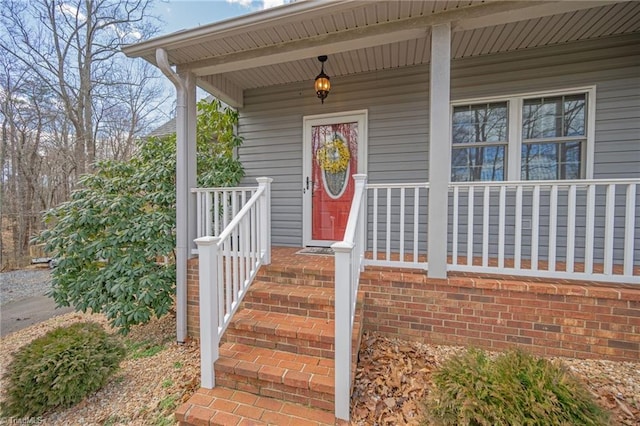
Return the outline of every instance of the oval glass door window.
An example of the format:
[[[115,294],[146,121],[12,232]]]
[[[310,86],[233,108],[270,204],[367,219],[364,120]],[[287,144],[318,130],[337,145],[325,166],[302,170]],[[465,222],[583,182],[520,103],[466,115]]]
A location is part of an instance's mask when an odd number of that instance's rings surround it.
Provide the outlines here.
[[[323,172],[323,182],[326,189],[327,193],[331,198],[336,199],[340,198],[344,192],[347,186],[350,167],[350,164],[346,170],[340,172],[334,173],[330,173],[326,171]]]
[[[350,167],[351,154],[349,145],[342,134],[335,132],[332,140],[325,143],[317,152],[317,159],[320,164],[322,171],[323,184],[327,193],[331,198],[336,199],[340,198],[347,186]]]

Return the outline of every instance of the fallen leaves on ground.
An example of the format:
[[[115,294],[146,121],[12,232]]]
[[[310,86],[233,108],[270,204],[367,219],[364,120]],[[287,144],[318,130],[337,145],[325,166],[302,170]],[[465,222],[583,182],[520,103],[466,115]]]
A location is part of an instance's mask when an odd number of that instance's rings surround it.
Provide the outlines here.
[[[423,420],[424,403],[432,386],[431,375],[445,360],[465,349],[461,347],[428,345],[383,337],[375,333],[365,333],[362,338],[351,406],[352,424],[359,426],[406,425],[415,426]],[[612,412],[613,424],[628,426],[640,425],[640,363],[556,358],[561,361],[588,386],[601,405]]]
[[[181,346],[175,343],[175,316],[169,315],[145,325],[135,327],[125,340],[130,345],[140,344],[162,347],[153,355],[135,358],[130,355],[121,365],[119,372],[100,390],[73,407],[46,414],[42,424],[53,425],[81,424],[86,425],[173,425],[175,421],[172,414],[175,408],[188,399],[200,386],[199,346],[194,341]],[[352,424],[359,426],[406,425],[419,426],[424,408],[423,403],[431,388],[431,373],[447,359],[465,349],[461,347],[428,345],[383,337],[374,333],[364,333],[362,340],[352,400]],[[612,411],[615,424],[627,426],[640,425],[640,363],[572,359],[562,358],[562,362],[588,385],[601,404]],[[8,335],[0,341],[0,376],[17,348],[55,328],[81,321],[96,321],[109,328],[103,315],[69,313]],[[0,390],[6,389],[0,379]]]

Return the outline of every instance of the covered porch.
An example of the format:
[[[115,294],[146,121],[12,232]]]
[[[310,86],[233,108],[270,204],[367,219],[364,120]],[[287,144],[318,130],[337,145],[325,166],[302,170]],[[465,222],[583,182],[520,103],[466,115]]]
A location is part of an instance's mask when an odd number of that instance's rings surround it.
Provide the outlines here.
[[[439,344],[455,344],[499,350],[517,346],[541,355],[636,361],[640,353],[635,321],[640,300],[640,269],[630,256],[615,257],[616,249],[624,252],[635,241],[638,216],[635,201],[640,180],[505,183],[492,185],[450,184],[451,207],[447,218],[448,244],[444,249],[449,270],[447,279],[428,277],[429,258],[424,237],[427,226],[428,184],[366,184],[366,175],[354,175],[355,192],[343,238],[329,248],[273,247],[268,237],[271,224],[271,178],[260,178],[258,187],[193,189],[198,211],[198,258],[189,262],[189,333],[202,339],[202,388],[213,389],[220,378],[223,389],[197,394],[207,407],[245,398],[244,385],[259,395],[274,395],[306,405],[311,418],[327,418],[318,408],[333,411],[337,419],[349,419],[349,402],[361,332],[365,329],[396,337]],[[187,422],[195,412],[215,420],[218,410],[198,410],[202,403],[188,403],[178,412]],[[260,411],[262,416],[284,419],[285,413]],[[276,363],[275,376],[267,379],[270,363]],[[308,373],[322,364],[322,373]],[[220,324],[205,329],[201,324]]]
[[[638,117],[639,4],[634,2],[486,2],[472,1],[305,1],[125,47],[125,52],[156,64],[175,83],[178,95],[177,236],[177,283],[178,341],[186,339],[188,323],[197,322],[202,346],[203,389],[214,387],[218,365],[222,374],[246,375],[247,388],[285,397],[292,389],[294,376],[262,374],[280,383],[265,385],[255,366],[243,370],[220,361],[219,345],[228,327],[233,327],[253,281],[273,272],[285,284],[297,280],[332,285],[334,296],[323,294],[323,306],[332,306],[332,381],[307,379],[298,395],[306,405],[331,397],[335,417],[348,420],[352,357],[359,324],[406,336],[499,348],[520,344],[542,353],[571,353],[578,356],[638,357],[637,317],[640,253]],[[358,124],[359,148],[346,173],[350,196],[337,237],[320,241],[334,250],[319,272],[310,256],[290,252],[314,244],[312,212],[315,171],[310,129],[336,116]],[[242,188],[195,189],[195,90],[196,84],[240,111],[239,133],[246,141],[237,151],[247,174]],[[321,104],[312,86],[322,55],[328,55],[325,70],[331,77],[332,90]],[[542,118],[524,115],[537,107],[556,109]],[[548,174],[529,174],[529,170],[550,165]],[[279,270],[283,262],[296,270]],[[495,125],[500,131],[479,131]],[[474,114],[484,119],[463,120]]]

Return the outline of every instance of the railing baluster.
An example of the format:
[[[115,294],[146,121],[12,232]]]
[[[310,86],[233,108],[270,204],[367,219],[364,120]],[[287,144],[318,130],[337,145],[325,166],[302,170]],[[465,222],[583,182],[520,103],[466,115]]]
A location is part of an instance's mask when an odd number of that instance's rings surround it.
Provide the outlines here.
[[[459,187],[455,185],[453,195],[453,226],[452,245],[452,264],[457,266],[458,262],[458,232],[459,234],[458,226],[459,204]]]
[[[399,233],[400,231],[399,240],[399,260],[404,262],[404,244],[405,234],[404,236],[405,228],[405,189],[403,186],[400,190],[400,228]]]
[[[627,184],[626,199],[625,226],[623,266],[624,275],[629,276],[633,275],[634,255],[634,245],[635,235],[637,231],[635,227],[636,193],[636,184]]]
[[[500,269],[504,268],[505,252],[505,225],[506,207],[506,186],[500,186],[499,201],[499,224],[498,247],[498,266]]]
[[[197,213],[196,228],[197,236],[210,235],[207,233],[203,233],[204,229],[203,228],[203,217],[205,221],[208,217],[205,215],[203,215],[202,200],[203,193],[196,193],[196,209]]]
[[[514,269],[521,269],[522,232],[522,207],[523,187],[519,184],[516,188],[516,204],[515,221],[514,262]]]
[[[238,256],[239,252],[239,235],[236,227],[231,234],[231,242],[232,256],[231,260],[232,266],[232,276],[233,298],[232,302],[235,306],[236,301],[238,300],[238,296],[240,284],[239,279],[239,260]],[[237,196],[238,192],[233,190],[231,195],[232,211],[232,217],[236,217],[238,208]]]
[[[386,214],[386,254],[386,260],[389,261],[391,260],[390,254],[391,252],[391,188],[387,188],[387,192],[386,193],[387,197]]]
[[[483,200],[483,226],[482,249],[482,265],[486,267],[488,264],[489,240],[489,218],[490,196],[490,187],[486,185],[484,189]]]
[[[229,207],[230,209],[229,202],[229,193],[226,191],[222,191],[222,229],[225,229],[229,223]]]
[[[214,209],[213,213],[214,223],[214,230],[213,235],[220,235],[221,231],[220,216],[221,211],[220,210],[220,198],[221,194],[218,192],[213,192],[214,202]]]
[[[247,286],[247,278],[250,274],[250,260],[249,256],[250,252],[249,239],[249,231],[248,233],[250,216],[248,215],[242,219],[241,236],[243,241],[241,245],[242,249],[241,257],[242,261],[241,266],[241,274],[240,278],[241,288],[244,290]],[[244,206],[246,203],[246,198],[247,192],[243,190],[242,195],[242,205]]]
[[[556,255],[557,233],[557,215],[558,193],[558,185],[553,185],[551,189],[550,196],[549,221],[549,238],[548,261],[548,271],[556,271]]]
[[[611,256],[605,256],[604,263],[604,274],[611,275],[613,267],[613,244],[614,232],[615,210],[615,204],[616,184],[611,184],[607,186],[606,197],[605,231],[605,253],[611,253]]]
[[[251,226],[251,262],[252,272],[255,267],[258,261],[258,243],[257,220],[257,213],[255,208],[250,211],[251,222],[250,226]]]
[[[232,300],[234,292],[232,281],[231,243],[230,239],[226,239],[223,243],[224,269],[224,277],[225,299],[226,303],[225,308],[225,321],[232,310]]]
[[[413,242],[413,261],[418,263],[419,259],[418,247],[419,231],[419,214],[420,192],[420,188],[415,186],[414,191],[414,219]]]
[[[373,244],[373,251],[372,255],[374,260],[378,260],[378,188],[374,188],[373,191],[373,232],[372,236]]]
[[[595,185],[587,185],[587,196],[586,219],[585,242],[584,272],[590,275],[593,271],[594,249],[595,217]]]
[[[213,214],[212,209],[212,204],[211,195],[213,194],[207,193],[202,193],[205,203],[204,207],[205,211],[203,216],[205,219],[204,224],[205,230],[206,228],[205,234],[198,234],[201,235],[213,235],[212,228],[212,218]]]
[[[535,185],[533,189],[532,210],[531,240],[531,263],[530,267],[532,271],[538,270],[539,248],[539,226],[540,204],[540,185]]]
[[[467,265],[473,265],[473,259],[474,229],[473,231],[474,225],[474,187],[470,186],[468,192],[468,204],[467,208],[468,212],[467,235]]]
[[[575,222],[576,216],[576,184],[569,186],[568,203],[567,233],[566,264],[566,272],[574,272],[575,250],[575,234],[576,226]]]
[[[217,279],[218,301],[218,325],[224,324],[225,310],[224,305],[225,307],[224,287],[225,289],[224,272],[224,255],[222,251],[222,241],[218,242],[218,247],[217,256],[211,261],[217,264],[216,272],[217,270]]]

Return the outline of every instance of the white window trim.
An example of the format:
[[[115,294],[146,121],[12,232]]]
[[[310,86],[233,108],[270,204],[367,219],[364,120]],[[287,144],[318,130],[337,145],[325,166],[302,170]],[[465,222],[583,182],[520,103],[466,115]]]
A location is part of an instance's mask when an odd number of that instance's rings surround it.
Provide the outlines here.
[[[527,98],[560,96],[581,93],[587,93],[586,140],[584,174],[584,179],[593,179],[594,168],[596,103],[596,85],[563,89],[529,92],[498,96],[462,99],[451,102],[450,107],[450,114],[452,118],[454,107],[474,104],[498,102],[508,102],[509,107],[508,128],[508,137],[506,165],[507,170],[506,181],[520,181],[522,134],[522,110],[523,100]]]

